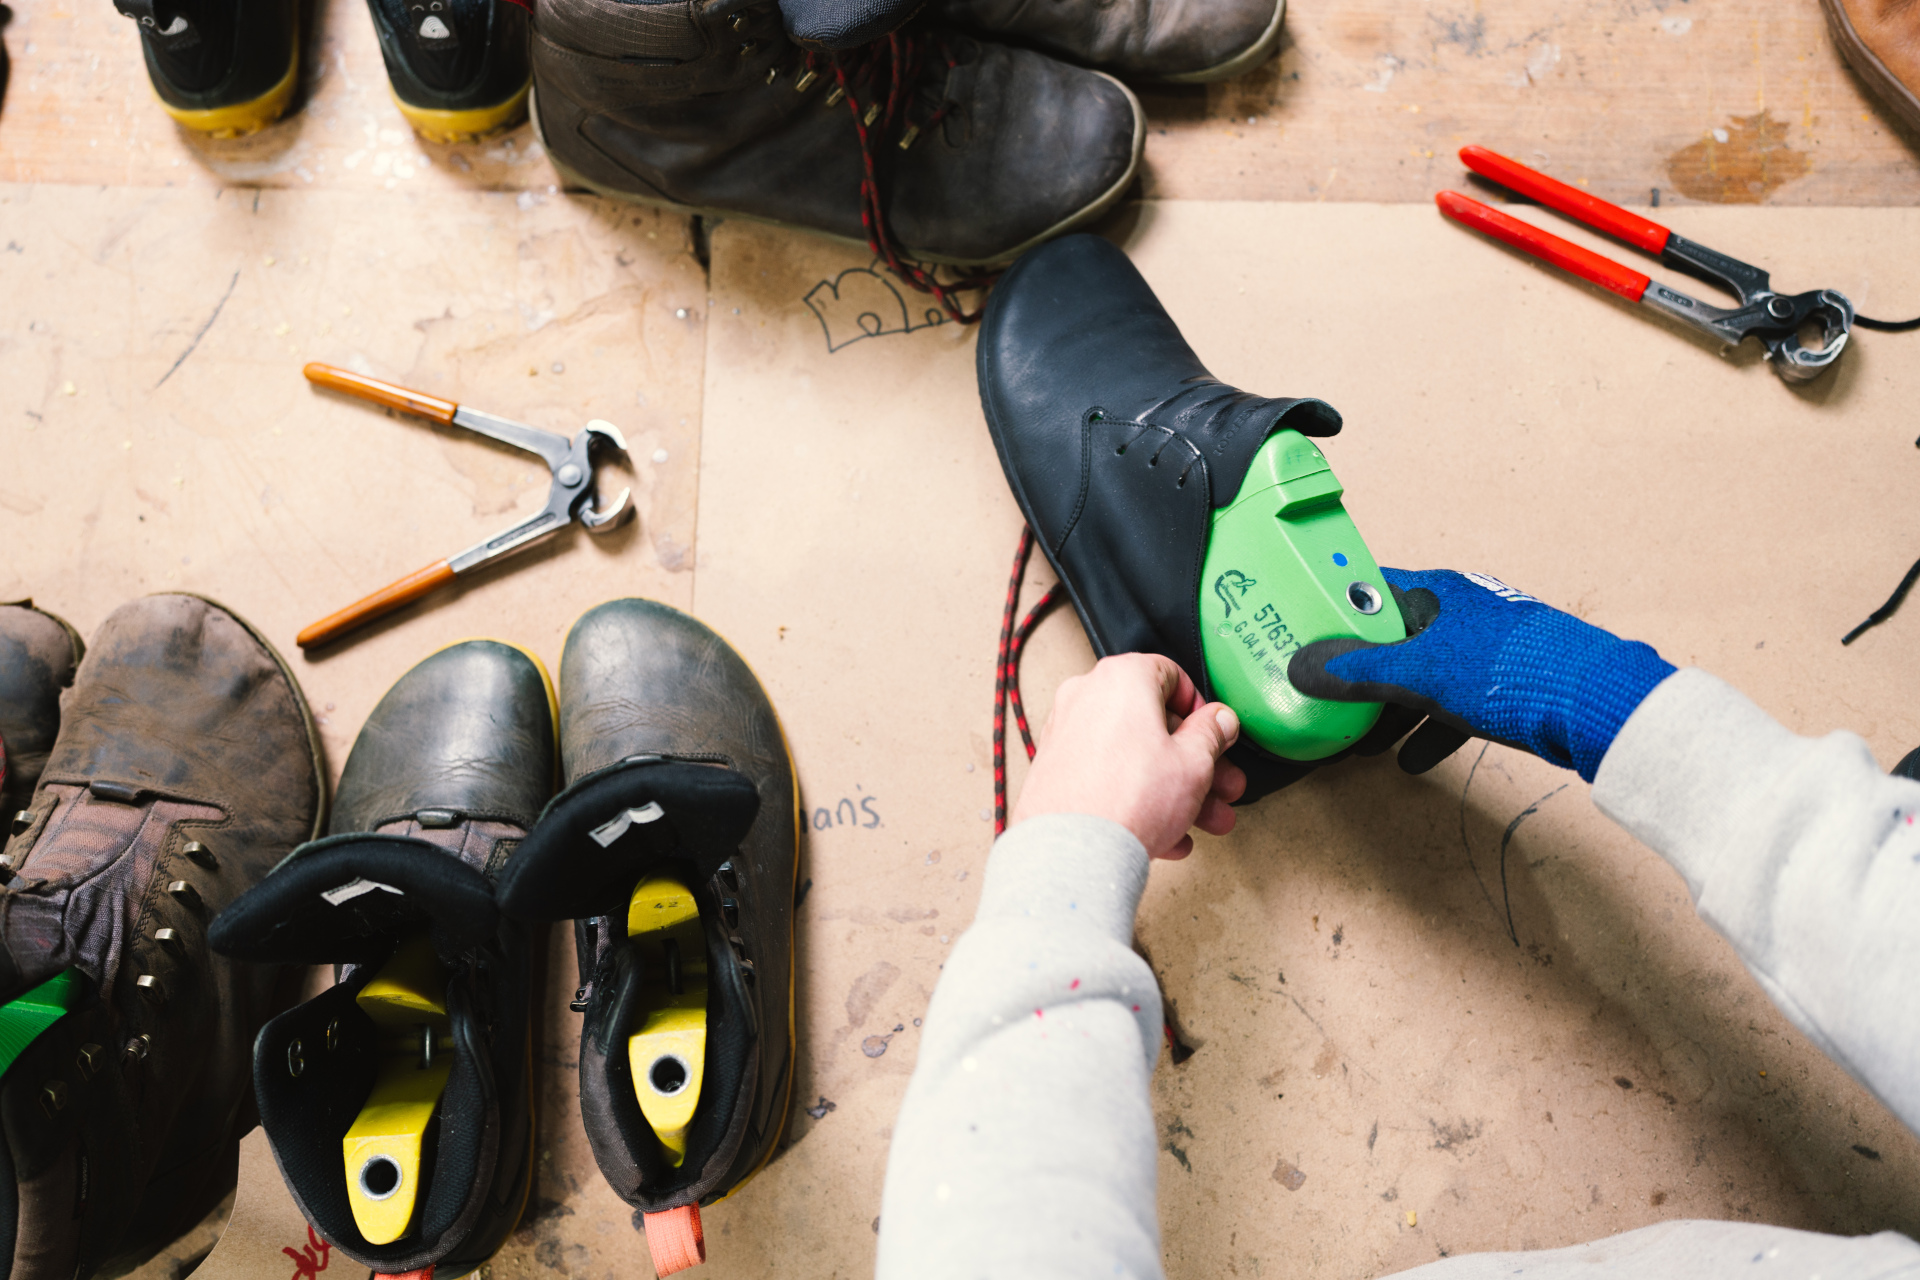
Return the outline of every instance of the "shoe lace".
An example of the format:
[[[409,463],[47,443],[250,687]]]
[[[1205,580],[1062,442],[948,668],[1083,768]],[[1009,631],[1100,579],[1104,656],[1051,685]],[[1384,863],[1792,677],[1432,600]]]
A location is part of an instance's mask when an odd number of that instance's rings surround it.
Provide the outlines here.
[[[939,126],[957,105],[942,95],[936,107],[916,124],[908,118],[916,98],[925,98],[927,71],[950,72],[960,64],[962,49],[950,34],[939,31],[891,34],[847,52],[806,51],[805,76],[833,79],[828,106],[843,98],[854,120],[862,156],[861,219],[871,249],[905,285],[934,297],[950,317],[962,325],[979,321],[983,308],[966,311],[954,295],[987,289],[1000,273],[974,270],[943,282],[937,273],[904,256],[887,223],[877,163],[877,150],[891,138],[904,152],[923,134]]]
[[[1008,587],[999,639],[992,735],[992,759],[994,790],[994,834],[996,838],[1006,830],[1007,808],[1005,761],[1005,722],[1008,709],[1012,709],[1020,737],[1030,762],[1036,753],[1019,686],[1018,667],[1026,643],[1043,617],[1065,597],[1062,583],[1054,582],[1016,626],[1021,587],[1035,539],[1030,526],[1023,525]]]

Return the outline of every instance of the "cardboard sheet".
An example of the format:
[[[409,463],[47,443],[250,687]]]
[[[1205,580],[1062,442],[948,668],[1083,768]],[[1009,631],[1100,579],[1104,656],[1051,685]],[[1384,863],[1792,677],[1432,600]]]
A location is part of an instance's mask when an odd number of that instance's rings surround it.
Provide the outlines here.
[[[1237,832],[1155,872],[1138,927],[1193,1056],[1155,1075],[1165,1253],[1172,1277],[1369,1275],[1471,1250],[1558,1246],[1674,1217],[1725,1217],[1833,1231],[1920,1230],[1920,1144],[1775,1013],[1726,945],[1695,918],[1679,877],[1593,810],[1579,779],[1503,748],[1475,745],[1424,778],[1404,777],[1389,759],[1345,764],[1244,812]],[[1445,222],[1431,207],[1146,204],[1120,233],[1215,374],[1265,394],[1322,395],[1346,414],[1347,431],[1326,445],[1359,527],[1385,564],[1481,569],[1726,676],[1800,732],[1861,731],[1888,765],[1920,740],[1911,611],[1842,650],[1837,640],[1888,593],[1920,550],[1913,338],[1862,333],[1835,377],[1793,391],[1746,351],[1727,356]],[[941,960],[970,917],[990,829],[989,719],[996,627],[1019,522],[979,414],[970,331],[927,321],[927,301],[868,271],[863,257],[739,223],[716,232],[695,609],[741,647],[771,688],[791,736],[810,821],[801,944],[802,1094],[790,1151],[710,1220],[714,1274],[865,1274],[888,1135]],[[1684,234],[1774,267],[1783,287],[1838,286],[1865,308],[1914,310],[1920,267],[1890,250],[1920,236],[1913,211],[1688,210]],[[1076,622],[1065,612],[1041,627],[1026,669],[1029,706],[1043,717],[1054,686],[1091,659]]]
[[[438,647],[472,635],[499,634],[556,663],[565,630],[585,608],[620,593],[686,602],[693,533],[705,295],[683,222],[597,199],[220,190],[143,191],[4,186],[0,206],[10,247],[0,257],[0,283],[12,315],[0,361],[0,465],[8,479],[0,500],[0,600],[30,596],[88,634],[118,604],[149,591],[201,592],[240,612],[293,660],[337,772],[367,711],[404,669]],[[638,518],[598,537],[573,528],[326,649],[303,656],[292,641],[302,626],[534,514],[546,500],[550,475],[535,456],[310,386],[300,372],[309,359],[334,363],[569,436],[597,417],[623,429],[631,463],[602,467],[603,501],[630,485]]]
[[[337,766],[378,693],[431,647],[481,631],[521,640],[551,661],[578,611],[613,594],[646,593],[692,609],[735,642],[770,688],[794,749],[806,808],[795,1109],[781,1156],[706,1219],[709,1276],[870,1274],[886,1147],[941,961],[971,915],[990,833],[989,722],[995,631],[1019,521],[978,413],[972,338],[843,249],[736,222],[715,231],[709,300],[678,225],[576,199],[333,197],[316,193],[139,193],[10,188],[0,277],[19,317],[0,353],[2,595],[31,594],[86,629],[137,592],[182,587],[228,600],[291,652],[298,626],[529,511],[544,489],[511,454],[307,390],[300,361],[362,359],[378,373],[552,428],[606,416],[633,439],[641,523],[611,540],[568,539],[299,669]],[[1594,813],[1578,780],[1505,749],[1475,746],[1420,780],[1383,761],[1345,764],[1243,813],[1241,830],[1155,872],[1139,927],[1191,1056],[1155,1075],[1165,1249],[1171,1276],[1368,1275],[1470,1250],[1554,1246],[1683,1215],[1920,1234],[1920,1144],[1777,1015],[1662,862]],[[1215,373],[1257,391],[1326,396],[1349,422],[1328,448],[1358,525],[1386,564],[1479,568],[1727,677],[1800,732],[1861,731],[1887,764],[1920,740],[1912,661],[1920,605],[1842,650],[1837,638],[1882,600],[1920,549],[1913,337],[1861,334],[1836,376],[1802,391],[1443,222],[1430,206],[1143,205],[1116,229]],[[539,1178],[527,1221],[487,1270],[492,1279],[648,1274],[645,1245],[595,1169],[577,1120],[571,947],[554,931],[546,968]],[[1920,213],[1898,210],[1688,210],[1682,233],[1773,267],[1783,287],[1838,286],[1871,312],[1914,310]],[[254,1138],[225,1258],[247,1245],[280,1256],[270,1157]],[[1039,629],[1025,671],[1036,721],[1058,683],[1092,658],[1065,612]]]

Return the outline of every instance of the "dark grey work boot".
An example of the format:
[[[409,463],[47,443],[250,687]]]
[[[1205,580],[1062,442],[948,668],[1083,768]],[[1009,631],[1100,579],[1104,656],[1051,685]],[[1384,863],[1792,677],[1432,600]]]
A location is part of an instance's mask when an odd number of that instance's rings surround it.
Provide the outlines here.
[[[533,25],[534,119],[554,163],[569,182],[608,195],[688,212],[740,216],[811,231],[878,250],[888,244],[921,263],[994,264],[1097,217],[1119,199],[1133,179],[1144,138],[1144,118],[1136,98],[1116,80],[1036,54],[937,31],[900,34],[840,55],[802,50],[791,41],[772,0],[542,0]],[[875,188],[879,223],[863,216]],[[903,91],[891,100],[897,60]]]
[[[603,1174],[618,1195],[641,1212],[658,1275],[703,1258],[698,1209],[729,1194],[768,1161],[787,1117],[793,1054],[793,903],[797,865],[796,790],[785,741],[769,698],[741,657],[704,624],[664,604],[627,598],[589,610],[568,636],[561,667],[561,737],[567,788],[554,800],[500,882],[501,909],[529,919],[575,919],[581,984],[574,1007],[584,1013],[580,1059],[581,1118]],[[658,1047],[651,1035],[664,1021],[689,1014],[704,1027],[696,1045]],[[684,949],[644,919],[670,900],[681,904]],[[674,1127],[662,1111],[697,1097],[697,1106]]]
[[[215,921],[212,944],[227,954],[253,961],[342,966],[338,984],[262,1028],[254,1048],[254,1078],[261,1118],[281,1171],[301,1210],[326,1240],[360,1265],[388,1275],[433,1268],[436,1275],[463,1276],[493,1255],[518,1220],[531,1185],[530,952],[525,927],[497,913],[493,885],[554,789],[556,748],[551,686],[539,661],[511,644],[475,639],[434,653],[399,679],[369,716],[343,770],[331,837],[302,847]]]
[[[99,628],[65,698],[60,730],[21,829],[6,845],[7,879],[0,897],[0,1020],[32,1034],[25,1048],[8,1035],[0,1097],[0,1271],[13,1280],[64,1280],[123,1272],[196,1225],[235,1184],[239,1140],[255,1123],[250,1078],[253,1035],[290,995],[275,967],[234,965],[207,949],[207,920],[300,843],[316,834],[324,815],[324,777],[318,742],[297,684],[275,651],[243,622],[216,605],[192,596],[162,594],[124,605]]]
[[[71,684],[85,647],[76,631],[60,618],[33,607],[30,600],[0,605],[0,819],[9,824],[28,805],[58,731],[60,693]]]
[[[1273,56],[1280,40],[1286,0],[935,0],[930,7],[945,23],[989,37],[1029,45],[1078,64],[1099,68],[1131,80],[1188,83],[1220,81],[1250,72]]]

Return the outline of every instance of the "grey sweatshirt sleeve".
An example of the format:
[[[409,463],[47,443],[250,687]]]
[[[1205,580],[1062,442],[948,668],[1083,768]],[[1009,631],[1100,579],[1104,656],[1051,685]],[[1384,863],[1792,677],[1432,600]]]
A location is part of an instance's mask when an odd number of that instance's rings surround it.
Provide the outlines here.
[[[1598,770],[1592,798],[1600,809],[1670,861],[1687,881],[1701,916],[1728,939],[1782,1012],[1914,1130],[1920,1130],[1920,1004],[1912,995],[1920,964],[1920,785],[1885,773],[1858,736],[1840,731],[1815,740],[1792,734],[1736,690],[1703,671],[1687,668],[1662,681],[1627,721]]]
[[[988,862],[978,915],[949,956],[925,1018],[919,1058],[893,1133],[883,1195],[877,1273],[881,1280],[970,1280],[1017,1275],[1040,1280],[1161,1277],[1155,1189],[1156,1144],[1147,1083],[1161,1046],[1162,1011],[1154,975],[1129,945],[1150,859],[1136,838],[1109,820],[1077,815],[1047,815],[1022,822],[997,840]]]

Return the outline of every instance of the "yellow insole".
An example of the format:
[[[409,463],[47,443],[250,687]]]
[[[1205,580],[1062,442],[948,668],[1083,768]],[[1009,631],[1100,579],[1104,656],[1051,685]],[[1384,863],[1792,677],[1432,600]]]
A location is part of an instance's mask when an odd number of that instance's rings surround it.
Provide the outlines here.
[[[707,966],[704,934],[694,896],[683,883],[667,878],[654,878],[637,885],[629,902],[628,931],[640,949],[643,962],[642,995],[627,1051],[640,1109],[675,1167],[685,1160],[688,1130],[698,1104],[703,1076],[707,1029]]]
[[[450,1027],[444,1000],[448,976],[424,933],[402,944],[371,982],[360,991],[355,1001],[381,1031],[381,1061],[371,1093],[342,1141],[349,1202],[357,1226],[369,1244],[390,1244],[406,1233],[419,1200],[424,1136],[447,1084],[451,1061],[441,1044]]]

